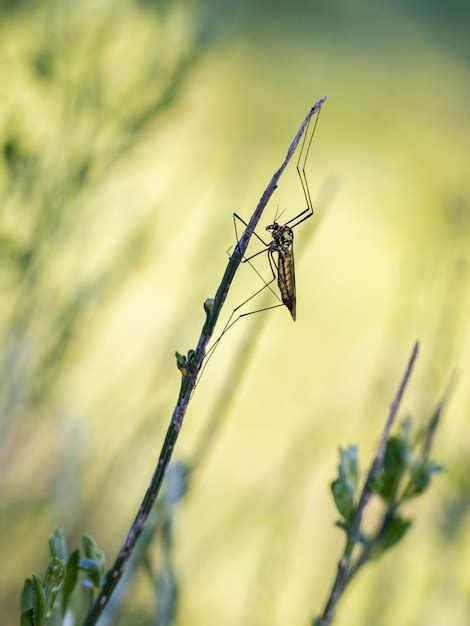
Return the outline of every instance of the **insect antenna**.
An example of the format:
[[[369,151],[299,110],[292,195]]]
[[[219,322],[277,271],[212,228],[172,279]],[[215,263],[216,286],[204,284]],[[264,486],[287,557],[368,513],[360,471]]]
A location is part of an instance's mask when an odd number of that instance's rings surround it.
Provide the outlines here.
[[[277,223],[278,222],[285,211],[285,208],[280,211],[279,210],[279,205],[277,205],[275,216],[273,222],[273,223]]]

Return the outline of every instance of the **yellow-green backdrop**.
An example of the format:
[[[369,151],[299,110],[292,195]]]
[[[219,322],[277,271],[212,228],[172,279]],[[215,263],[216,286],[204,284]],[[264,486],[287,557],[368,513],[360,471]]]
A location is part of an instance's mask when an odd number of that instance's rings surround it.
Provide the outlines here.
[[[189,410],[174,457],[190,462],[213,410],[218,428],[205,452],[177,518],[174,557],[180,584],[178,626],[306,624],[320,608],[333,578],[343,541],[328,486],[336,471],[338,445],[359,444],[363,468],[371,456],[414,339],[419,338],[423,348],[400,414],[421,421],[429,416],[455,371],[458,382],[438,434],[434,455],[446,468],[427,494],[405,510],[415,523],[401,545],[364,570],[346,594],[337,615],[336,626],[433,626],[470,624],[469,355],[470,131],[469,8],[460,2],[242,2],[60,1],[10,2],[0,1],[0,484],[0,624],[17,624],[22,579],[45,568],[48,536],[55,526],[63,527],[72,545],[83,531],[93,535],[111,561],[120,546],[151,474],[179,386],[173,351],[194,347],[204,316],[202,301],[214,294],[235,240],[232,212],[248,217],[308,108],[319,96],[328,95],[311,151],[307,173],[316,213],[299,228],[296,240],[297,322],[282,308],[238,322],[223,340],[208,366]],[[151,585],[143,572],[139,572],[117,624],[151,624],[154,608]],[[305,208],[294,166],[289,168],[265,213],[260,232],[280,208],[286,218]],[[259,278],[246,266],[238,275],[224,315],[260,287]],[[257,266],[267,276],[270,270],[261,257]]]

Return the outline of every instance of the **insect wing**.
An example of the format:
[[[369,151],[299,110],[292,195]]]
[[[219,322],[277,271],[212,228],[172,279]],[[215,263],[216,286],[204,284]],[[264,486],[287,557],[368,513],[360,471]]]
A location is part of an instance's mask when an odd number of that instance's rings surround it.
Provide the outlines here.
[[[289,310],[294,321],[296,318],[296,297],[295,274],[293,247],[292,244],[287,250],[279,251],[278,258],[278,284],[282,300],[285,305]]]

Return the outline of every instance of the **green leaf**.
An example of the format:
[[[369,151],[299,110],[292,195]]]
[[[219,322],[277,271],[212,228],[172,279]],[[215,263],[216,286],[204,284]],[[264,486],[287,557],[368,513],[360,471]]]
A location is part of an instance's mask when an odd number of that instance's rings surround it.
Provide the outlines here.
[[[97,546],[93,538],[89,535],[83,534],[81,537],[81,542],[83,551],[86,557],[92,559],[96,559],[100,551]]]
[[[78,570],[80,555],[80,553],[78,549],[70,554],[66,567],[66,572],[63,587],[62,604],[61,611],[63,617],[65,615],[70,597],[76,585],[78,577]]]
[[[103,550],[99,549],[93,538],[89,536],[84,534],[81,538],[82,545],[85,557],[90,558],[96,561],[104,571],[105,565],[105,556]]]
[[[341,479],[336,479],[331,485],[331,487],[337,510],[346,521],[350,521],[355,511],[354,498],[354,488],[348,483]]]
[[[411,521],[400,517],[399,515],[392,515],[387,520],[382,529],[378,538],[378,546],[381,551],[385,551],[394,545],[402,539],[410,527],[412,523]]]
[[[34,625],[33,616],[33,610],[32,608],[30,609],[22,612],[21,615],[21,620],[20,622],[21,626],[36,626]]]
[[[53,592],[57,589],[58,590],[61,586],[65,577],[65,566],[64,562],[60,559],[56,557],[51,557],[44,578],[44,585],[46,592]]]
[[[101,577],[102,573],[101,571],[100,564],[95,560],[91,558],[86,558],[79,561],[78,568],[86,573],[91,583],[94,588],[99,589],[101,581]],[[85,586],[90,587],[86,583]]]
[[[340,449],[340,461],[338,471],[338,477],[345,482],[350,484],[354,491],[356,490],[359,479],[359,472],[358,449],[354,444],[345,449]]]
[[[46,596],[44,588],[40,579],[35,573],[32,576],[33,602],[33,616],[34,626],[44,626],[46,618]]]
[[[177,368],[181,371],[186,370],[187,364],[187,360],[186,356],[181,354],[177,351],[175,351],[175,355],[177,364]]]
[[[413,469],[412,468],[410,481],[404,493],[404,498],[409,499],[424,492],[429,487],[431,480],[434,475],[443,471],[443,467],[431,461],[418,463]]]
[[[338,478],[332,482],[331,487],[332,492],[337,509],[346,522],[349,522],[354,514],[355,510],[354,498],[359,479],[358,451],[357,446],[352,445],[345,449],[340,448],[340,459],[338,467]],[[348,524],[341,525],[347,531]]]
[[[392,437],[387,441],[382,472],[375,482],[373,487],[386,502],[393,503],[395,499],[399,485],[410,461],[411,450],[409,442],[401,437]]]
[[[65,577],[65,565],[63,561],[56,557],[51,557],[48,566],[44,579],[43,585],[45,590],[46,600],[46,614],[47,618],[51,614],[55,600],[63,584]]]
[[[55,529],[53,535],[50,537],[49,542],[50,555],[53,557],[56,557],[60,559],[65,563],[68,557],[68,554],[65,536],[63,529]]]
[[[33,584],[30,578],[25,579],[21,596],[21,611],[29,611],[33,606]]]

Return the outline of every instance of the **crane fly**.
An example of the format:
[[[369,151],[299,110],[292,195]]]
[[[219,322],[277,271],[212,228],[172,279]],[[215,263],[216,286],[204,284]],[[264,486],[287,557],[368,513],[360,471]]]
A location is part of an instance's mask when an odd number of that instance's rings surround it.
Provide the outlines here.
[[[294,217],[283,224],[279,224],[277,214],[273,223],[266,227],[272,238],[269,243],[265,241],[254,231],[254,235],[265,245],[264,249],[242,260],[242,262],[249,262],[258,275],[260,274],[250,262],[254,257],[267,252],[269,262],[273,277],[269,284],[264,281],[264,286],[260,291],[267,287],[274,293],[270,285],[276,278],[282,303],[273,307],[268,307],[259,311],[278,307],[284,305],[289,311],[294,321],[296,320],[296,293],[294,251],[294,234],[293,229],[303,222],[311,217],[314,213],[308,182],[305,171],[307,160],[321,109],[316,114],[311,133],[309,137],[309,123],[305,131],[302,141],[296,168],[301,184],[307,207]],[[246,223],[238,214],[234,214],[235,231],[238,243],[238,235],[236,225],[236,218],[247,227]],[[259,292],[253,295],[240,306],[245,304]],[[254,311],[241,316],[258,312]],[[278,257],[276,262],[275,253]]]
[[[263,249],[248,257],[242,259],[242,263],[248,263],[263,281],[263,286],[233,310],[221,334],[208,351],[205,358],[205,363],[200,375],[201,376],[213,352],[223,335],[240,319],[246,316],[284,306],[288,309],[293,320],[296,321],[296,307],[297,303],[294,256],[294,233],[293,229],[312,216],[314,212],[308,182],[305,171],[307,161],[321,110],[320,108],[314,118],[312,130],[309,135],[310,119],[307,125],[302,141],[296,168],[307,207],[298,214],[283,224],[276,221],[281,217],[276,215],[273,223],[268,225],[266,229],[271,235],[271,241],[267,242],[254,230],[253,235],[264,245]],[[241,314],[233,320],[234,315],[245,305],[265,289],[269,289],[281,303]],[[266,282],[262,275],[251,262],[252,259],[266,252],[273,278]],[[247,228],[248,223],[235,212],[233,216],[235,232],[238,246],[239,240],[237,226],[237,220]],[[281,298],[270,285],[276,280]]]

